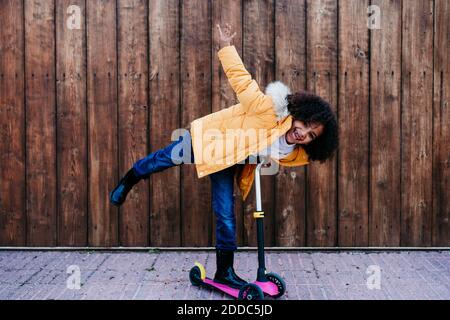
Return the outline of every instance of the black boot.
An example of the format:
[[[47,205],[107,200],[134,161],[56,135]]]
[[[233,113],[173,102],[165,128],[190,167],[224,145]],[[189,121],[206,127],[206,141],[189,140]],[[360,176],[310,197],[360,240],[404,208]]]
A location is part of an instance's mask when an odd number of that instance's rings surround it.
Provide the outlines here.
[[[122,205],[126,199],[127,195],[134,185],[141,180],[137,175],[133,167],[121,179],[118,184],[110,193],[110,201],[113,205],[118,206]]]
[[[248,283],[239,277],[235,272],[233,267],[234,259],[234,251],[230,250],[216,250],[217,268],[214,279],[215,282],[227,285],[233,288],[238,289]]]

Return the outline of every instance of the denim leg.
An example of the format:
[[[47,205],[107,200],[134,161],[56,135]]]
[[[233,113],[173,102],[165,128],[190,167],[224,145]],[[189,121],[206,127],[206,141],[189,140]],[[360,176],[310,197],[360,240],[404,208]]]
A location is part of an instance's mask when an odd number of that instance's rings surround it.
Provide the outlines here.
[[[174,166],[189,162],[194,164],[194,157],[193,153],[190,133],[188,131],[181,136],[180,136],[178,140],[173,142],[165,147],[150,154],[134,163],[133,167],[140,178],[148,178],[150,174],[161,171]],[[190,152],[190,154],[184,154],[184,151]]]
[[[233,194],[235,166],[230,167],[210,175],[212,186],[212,203],[214,212],[216,216],[216,249],[225,250],[237,250],[236,241],[236,221],[234,213],[234,199]]]

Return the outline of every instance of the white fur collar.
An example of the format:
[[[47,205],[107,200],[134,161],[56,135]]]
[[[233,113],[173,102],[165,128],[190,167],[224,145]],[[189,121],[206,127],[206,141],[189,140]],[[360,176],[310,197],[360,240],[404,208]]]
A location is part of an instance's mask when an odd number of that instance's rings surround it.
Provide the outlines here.
[[[271,96],[274,104],[274,110],[277,116],[277,119],[280,120],[289,115],[287,107],[288,103],[286,99],[286,96],[291,93],[289,87],[280,81],[275,81],[268,84],[265,90],[265,94]]]

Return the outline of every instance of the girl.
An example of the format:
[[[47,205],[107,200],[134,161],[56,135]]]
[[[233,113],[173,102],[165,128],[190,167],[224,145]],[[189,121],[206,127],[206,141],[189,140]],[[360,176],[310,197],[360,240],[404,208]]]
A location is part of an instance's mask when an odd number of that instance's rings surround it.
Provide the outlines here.
[[[256,82],[245,68],[241,59],[234,46],[229,43],[236,34],[231,34],[231,26],[227,23],[224,30],[217,24],[221,47],[217,54],[230,84],[237,96],[239,103],[235,105],[192,121],[189,129],[176,141],[136,162],[110,193],[110,202],[118,207],[123,203],[132,187],[142,179],[147,179],[152,174],[183,163],[195,163],[199,179],[208,175],[211,180],[213,210],[216,216],[216,255],[217,269],[214,280],[234,288],[242,287],[247,282],[237,276],[233,268],[234,252],[237,248],[234,209],[233,188],[235,178],[244,201],[252,186],[256,164],[244,162],[256,155],[268,156],[277,164],[285,166],[303,166],[314,160],[322,162],[331,158],[338,145],[338,136],[336,118],[329,104],[319,96],[303,91],[292,94],[287,86],[279,81],[270,83],[263,94]],[[234,139],[250,136],[250,141],[246,140],[235,146]]]

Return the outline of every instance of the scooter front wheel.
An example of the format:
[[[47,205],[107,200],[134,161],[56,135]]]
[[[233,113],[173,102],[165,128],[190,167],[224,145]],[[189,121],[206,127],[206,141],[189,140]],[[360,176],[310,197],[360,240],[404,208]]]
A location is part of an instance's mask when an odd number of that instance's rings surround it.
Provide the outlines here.
[[[249,283],[240,288],[238,299],[241,300],[264,300],[264,294],[260,287],[252,283]]]
[[[278,290],[278,294],[277,294],[271,297],[275,298],[278,298],[284,295],[284,294],[286,290],[286,285],[284,280],[278,274],[274,273],[268,273],[265,275],[268,280],[277,286]]]

